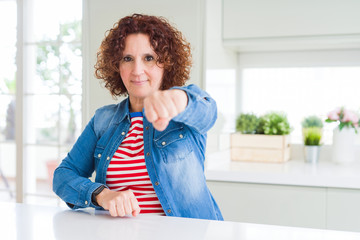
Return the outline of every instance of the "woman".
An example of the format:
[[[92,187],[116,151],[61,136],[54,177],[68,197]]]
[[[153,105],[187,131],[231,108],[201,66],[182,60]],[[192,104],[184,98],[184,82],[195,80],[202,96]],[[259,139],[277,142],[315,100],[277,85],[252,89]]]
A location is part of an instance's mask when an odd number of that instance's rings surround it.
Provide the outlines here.
[[[54,173],[53,189],[67,204],[71,208],[93,207],[108,210],[112,216],[138,215],[140,213],[152,213],[170,216],[223,220],[222,216],[218,207],[207,187],[204,175],[206,132],[215,124],[217,112],[214,100],[206,93],[194,85],[183,86],[188,79],[191,65],[190,47],[179,31],[174,28],[163,18],[137,14],[120,19],[108,33],[102,43],[97,56],[96,76],[103,81],[113,96],[127,95],[129,97],[118,104],[106,106],[98,109],[69,153]],[[96,171],[95,183],[88,179]]]

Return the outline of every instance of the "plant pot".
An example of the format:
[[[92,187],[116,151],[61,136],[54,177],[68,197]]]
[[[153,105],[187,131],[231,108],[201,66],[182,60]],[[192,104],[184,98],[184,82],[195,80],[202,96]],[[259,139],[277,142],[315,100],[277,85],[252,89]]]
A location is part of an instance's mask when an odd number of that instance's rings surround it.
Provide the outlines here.
[[[319,160],[320,151],[321,147],[319,146],[304,146],[304,152],[305,162],[307,163],[311,163],[313,164],[318,162]]]
[[[340,131],[338,127],[334,129],[333,134],[332,157],[332,161],[338,163],[350,163],[355,161],[355,140],[356,134],[354,129],[345,127]]]
[[[264,162],[282,163],[288,161],[290,158],[290,135],[274,135],[254,134],[250,134],[232,133],[231,136],[231,160],[236,161]]]

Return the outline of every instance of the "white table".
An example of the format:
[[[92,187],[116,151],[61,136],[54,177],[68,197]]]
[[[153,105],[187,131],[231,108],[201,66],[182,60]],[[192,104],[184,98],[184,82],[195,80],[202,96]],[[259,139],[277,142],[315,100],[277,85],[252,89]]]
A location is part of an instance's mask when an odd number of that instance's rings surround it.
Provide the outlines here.
[[[225,240],[229,239],[252,240],[319,240],[323,239],[330,240],[351,240],[360,239],[360,233],[287,227],[230,222],[224,222],[204,220],[180,218],[172,217],[141,215],[137,217],[114,218],[109,215],[107,211],[95,211],[92,209],[87,209],[80,211],[74,211],[62,208],[9,203],[0,203],[0,239],[9,240],[15,239],[20,240],[40,240],[44,239],[48,240],[55,239],[61,240],[102,239],[139,239],[143,240],[152,239],[160,240],[164,239],[200,240],[204,239]]]

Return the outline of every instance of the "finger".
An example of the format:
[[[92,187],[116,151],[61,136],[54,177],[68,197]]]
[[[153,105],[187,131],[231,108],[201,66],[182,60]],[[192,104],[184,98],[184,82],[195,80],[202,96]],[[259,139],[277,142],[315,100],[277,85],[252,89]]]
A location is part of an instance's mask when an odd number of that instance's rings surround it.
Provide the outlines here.
[[[157,120],[158,118],[158,116],[156,112],[152,103],[152,101],[148,100],[147,99],[144,103],[144,107],[145,115],[146,119],[151,123]]]
[[[163,91],[162,97],[160,100],[162,103],[166,110],[166,115],[163,116],[159,115],[161,119],[162,118],[171,118],[175,117],[178,113],[178,111],[174,101],[174,97],[171,96],[175,93],[173,91],[167,90],[168,91]]]
[[[131,201],[130,199],[126,199],[124,202],[124,207],[125,215],[129,215],[132,214],[132,210]]]
[[[163,118],[159,119],[153,123],[154,128],[159,131],[161,131],[165,130],[169,123],[170,119],[161,119]]]
[[[160,118],[168,118],[169,116],[169,112],[168,112],[166,98],[165,98],[162,96],[156,99],[152,100],[154,101],[153,104],[154,109],[157,114],[158,118],[156,120]]]
[[[132,214],[135,218],[140,212],[140,209],[137,199],[134,197],[130,199],[131,204],[132,208]]]
[[[169,100],[168,107],[168,113],[170,118],[173,118],[179,114],[178,110],[175,104],[172,100],[172,98],[170,102]]]
[[[188,103],[188,97],[186,93],[184,91],[176,89],[171,89],[173,90],[168,90],[170,91],[174,94],[171,95],[174,105],[175,104],[177,110],[177,114],[178,114],[185,110],[186,107]]]
[[[109,209],[108,209],[111,216],[114,217],[118,216],[116,208],[116,205],[114,204],[110,204],[109,207]]]
[[[161,106],[158,106],[163,108],[160,110],[164,111],[160,114],[160,112],[158,112],[159,118],[168,118],[170,119],[174,117],[178,114],[178,112],[172,97],[171,96],[171,92],[165,92],[163,98],[159,99],[159,102],[161,102]]]
[[[123,217],[125,216],[124,204],[123,201],[120,201],[116,203],[116,207],[117,213],[118,216]]]

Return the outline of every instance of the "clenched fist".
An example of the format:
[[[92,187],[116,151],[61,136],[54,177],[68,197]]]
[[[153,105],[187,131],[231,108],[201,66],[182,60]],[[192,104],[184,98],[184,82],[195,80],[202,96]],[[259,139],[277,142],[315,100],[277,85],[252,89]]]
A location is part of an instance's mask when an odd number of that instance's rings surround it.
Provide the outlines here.
[[[101,193],[96,196],[96,202],[102,207],[106,210],[109,210],[110,215],[114,217],[120,216],[121,217],[132,214],[135,218],[140,212],[140,208],[137,200],[135,196],[132,191],[129,190],[116,192],[105,188]]]
[[[176,89],[169,90],[160,90],[155,92],[149,96],[144,99],[144,103],[145,115],[148,121],[153,124],[154,128],[160,131],[165,130],[169,123],[169,121],[183,111],[184,111],[187,105],[188,101],[187,95],[185,91],[180,90]]]

